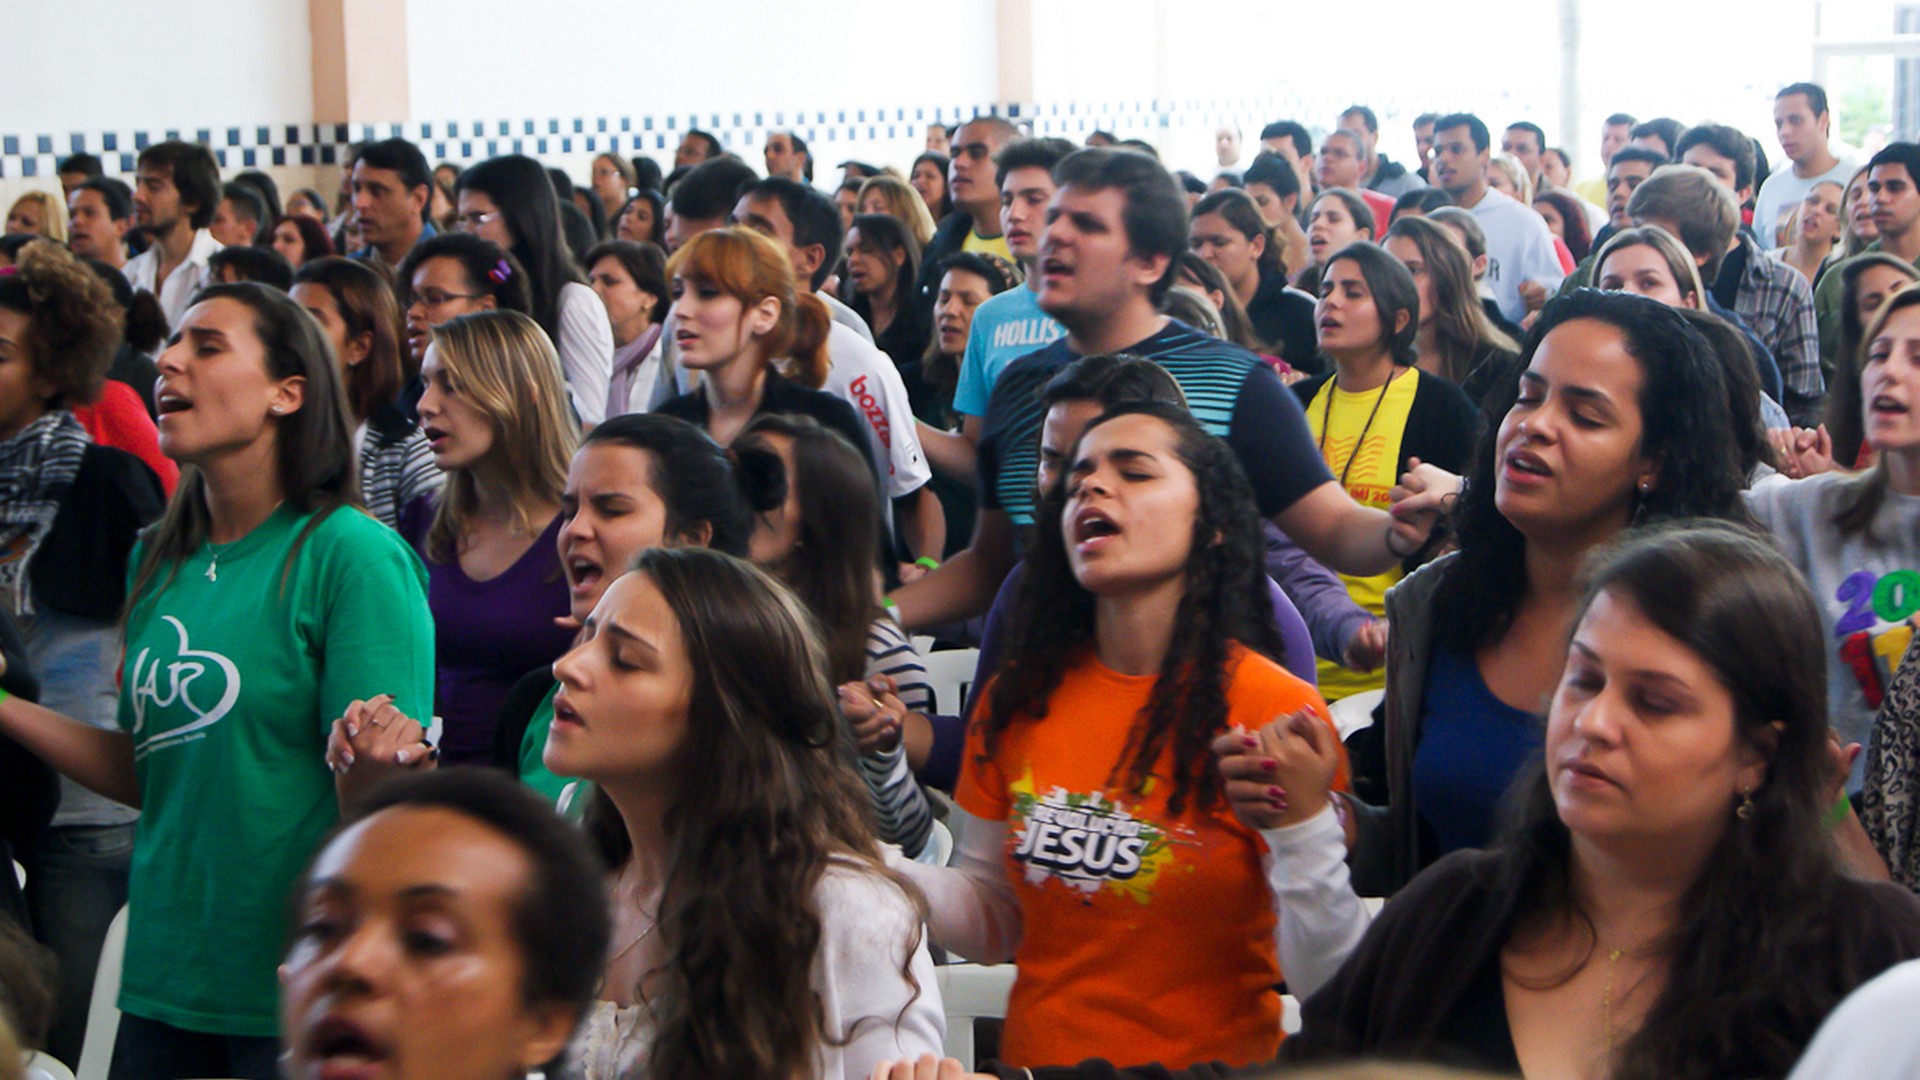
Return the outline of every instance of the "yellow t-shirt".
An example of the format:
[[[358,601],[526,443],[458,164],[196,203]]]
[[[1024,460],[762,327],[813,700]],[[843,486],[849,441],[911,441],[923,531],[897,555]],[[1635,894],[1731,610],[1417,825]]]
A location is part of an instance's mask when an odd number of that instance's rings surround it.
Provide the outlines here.
[[[1574,185],[1573,192],[1582,199],[1590,203],[1605,208],[1607,204],[1606,180],[1604,176],[1591,178]]]
[[[989,238],[981,236],[970,228],[962,244],[962,251],[996,255],[1012,264],[1015,260],[1003,235]]]
[[[1328,379],[1305,408],[1310,429],[1333,476],[1344,479],[1345,490],[1360,505],[1384,509],[1390,505],[1389,493],[1398,479],[1402,440],[1419,384],[1417,369],[1405,368],[1396,373],[1385,387],[1350,393],[1337,389],[1337,379]],[[1384,686],[1384,668],[1363,675],[1322,659],[1317,668],[1319,688],[1328,702]],[[1398,566],[1384,573],[1365,577],[1340,575],[1355,603],[1379,617],[1384,617],[1384,594],[1404,575]]]

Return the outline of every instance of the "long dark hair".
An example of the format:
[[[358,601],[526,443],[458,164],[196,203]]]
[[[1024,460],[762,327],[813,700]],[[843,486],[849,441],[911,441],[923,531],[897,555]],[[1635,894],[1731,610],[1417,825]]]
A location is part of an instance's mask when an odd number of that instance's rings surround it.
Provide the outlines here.
[[[1870,535],[1873,523],[1885,503],[1891,485],[1883,453],[1877,456],[1873,466],[1848,482],[1849,490],[1831,520],[1844,537],[1865,536],[1875,544],[1902,543],[1905,538]],[[1865,406],[1860,389],[1861,377],[1874,339],[1884,332],[1885,326],[1896,313],[1920,304],[1920,288],[1908,286],[1897,290],[1884,302],[1863,334],[1850,364],[1843,364],[1841,371],[1846,381],[1835,389],[1842,394],[1842,403],[1851,399],[1856,430],[1864,423],[1863,412]]]
[[[1729,412],[1743,475],[1750,476],[1757,465],[1777,466],[1777,460],[1760,415],[1761,388],[1756,358],[1744,334],[1724,319],[1705,310],[1684,307],[1673,309],[1702,334],[1712,352],[1722,360],[1728,393]]]
[[[394,291],[367,263],[336,256],[322,256],[305,262],[294,275],[294,285],[309,284],[325,289],[332,299],[350,340],[366,333],[371,336],[368,355],[362,362],[342,371],[354,420],[363,422],[376,408],[394,399],[408,376],[401,339],[402,322]],[[305,218],[284,219],[312,222]]]
[[[351,412],[329,340],[310,314],[285,293],[253,283],[207,285],[196,296],[195,305],[226,298],[246,306],[253,315],[253,329],[262,344],[267,373],[275,380],[302,377],[305,386],[301,408],[276,420],[276,468],[285,504],[303,514],[313,514],[290,551],[289,561],[297,555],[307,535],[335,509],[358,504]],[[161,520],[144,536],[144,553],[128,596],[128,612],[135,611],[155,586],[156,576],[164,569],[169,581],[180,563],[210,539],[211,518],[204,474],[192,467],[186,468]]]
[[[1194,279],[1212,300],[1212,294],[1218,294],[1221,299],[1217,308],[1225,339],[1257,353],[1273,352],[1278,345],[1261,340],[1253,327],[1245,308],[1220,270],[1197,253],[1190,250],[1179,256],[1177,273]]]
[[[1284,274],[1285,239],[1275,226],[1268,225],[1251,197],[1243,189],[1227,188],[1208,193],[1196,203],[1191,213],[1193,219],[1208,214],[1217,215],[1251,242],[1256,237],[1264,238],[1265,246],[1256,263],[1264,272]]]
[[[1800,574],[1764,538],[1722,523],[1682,523],[1640,531],[1602,559],[1591,575],[1585,603],[1602,593],[1630,602],[1649,621],[1701,659],[1733,696],[1736,739],[1767,754],[1770,763],[1745,821],[1726,806],[1727,829],[1682,903],[1680,921],[1655,945],[1670,964],[1666,980],[1640,1029],[1623,1044],[1611,1075],[1628,1079],[1785,1075],[1831,1009],[1869,974],[1870,958],[1838,950],[1845,937],[1832,932],[1840,872],[1821,822],[1827,776],[1826,652],[1818,605]],[[1497,878],[1527,918],[1568,917],[1592,934],[1591,916],[1580,908],[1570,886],[1571,835],[1557,814],[1547,771],[1541,767],[1516,793],[1514,812],[1501,842]]]
[[[785,565],[774,570],[807,607],[819,624],[827,654],[829,674],[836,684],[864,678],[865,646],[872,624],[881,614],[875,591],[881,518],[872,472],[861,455],[845,438],[808,417],[767,413],[751,421],[735,446],[743,467],[761,470],[781,462],[766,436],[784,436],[792,442],[793,469],[785,478],[787,487],[799,493],[798,545]]]
[[[1403,239],[1415,245],[1421,254],[1434,310],[1421,313],[1431,326],[1433,341],[1441,355],[1435,359],[1441,375],[1459,386],[1488,354],[1517,355],[1518,345],[1493,325],[1479,299],[1472,272],[1472,255],[1448,227],[1422,217],[1409,215],[1396,218],[1387,230],[1386,239]]]
[[[811,980],[823,934],[816,889],[828,869],[842,866],[892,883],[924,910],[919,893],[881,864],[865,795],[845,757],[843,726],[818,641],[800,604],[784,587],[745,562],[702,548],[653,548],[639,555],[634,567],[657,587],[674,615],[694,671],[684,752],[685,775],[693,778],[666,817],[669,857],[657,924],[670,956],[662,969],[670,985],[657,997],[657,1034],[645,1074],[658,1080],[718,1077],[790,1077],[810,1074],[819,1048],[833,1040]],[[611,867],[621,867],[631,855],[629,834],[604,790],[594,794],[584,822],[591,841]],[[915,939],[900,962],[909,979]]]
[[[921,253],[918,245],[904,223],[890,214],[857,214],[849,231],[858,230],[862,245],[870,246],[887,257],[895,250],[904,252],[905,258],[895,272],[894,297],[896,318],[911,318],[913,314],[913,298],[919,270]],[[865,319],[871,320],[871,301],[853,288],[850,278],[843,286],[842,300]]]
[[[511,251],[529,276],[533,317],[554,341],[559,339],[558,295],[563,284],[584,281],[562,232],[559,200],[546,169],[530,157],[514,154],[487,159],[465,170],[458,179],[456,191],[474,190],[489,197],[501,213],[514,241]]]
[[[1638,502],[1637,520],[1707,517],[1743,522],[1748,520],[1741,493],[1745,483],[1728,407],[1724,368],[1700,334],[1672,309],[1636,294],[1580,289],[1544,307],[1513,372],[1526,371],[1545,337],[1560,325],[1578,319],[1597,319],[1622,333],[1627,351],[1640,362],[1643,378],[1638,403],[1642,421],[1641,452],[1660,460],[1660,482]],[[1457,655],[1470,656],[1505,635],[1526,592],[1526,539],[1495,505],[1498,421],[1483,432],[1452,519],[1460,551],[1437,588],[1438,641]],[[1486,401],[1487,415],[1504,419],[1519,395],[1517,378],[1495,384]]]
[[[1381,328],[1381,337],[1394,364],[1403,367],[1412,367],[1418,360],[1416,343],[1421,312],[1417,285],[1404,265],[1376,244],[1369,241],[1354,241],[1330,256],[1324,265],[1323,274],[1340,261],[1351,261],[1359,268],[1371,294]],[[1408,317],[1404,326],[1395,328],[1396,319],[1404,312]]]
[[[1863,410],[1859,376],[1864,366],[1864,350],[1868,335],[1858,313],[1859,282],[1864,273],[1873,267],[1890,267],[1906,275],[1909,281],[1920,280],[1920,273],[1911,263],[1891,254],[1875,251],[1849,259],[1839,269],[1843,284],[1840,312],[1840,341],[1835,353],[1835,372],[1828,378],[1824,420],[1832,438],[1834,462],[1844,468],[1851,468],[1858,459],[1864,439]]]
[[[1179,460],[1193,475],[1198,494],[1184,594],[1175,615],[1172,639],[1147,707],[1134,723],[1122,761],[1115,763],[1113,774],[1136,788],[1145,783],[1163,754],[1171,749],[1174,787],[1168,798],[1169,811],[1180,814],[1191,797],[1202,809],[1217,806],[1223,793],[1208,745],[1227,722],[1228,651],[1235,642],[1277,661],[1283,649],[1273,624],[1261,519],[1249,483],[1230,447],[1210,434],[1184,409],[1162,403],[1138,402],[1116,406],[1088,425],[1087,432],[1117,417],[1139,414],[1154,417],[1174,430]],[[999,736],[1015,723],[1045,719],[1049,700],[1067,671],[1094,641],[1095,598],[1072,575],[1061,520],[1066,500],[1064,476],[1043,493],[1036,515],[1037,533],[1017,599],[1003,667],[988,697],[984,728],[986,754],[992,755]]]
[[[704,525],[709,535],[704,546],[733,556],[746,557],[755,513],[775,508],[784,497],[784,480],[777,457],[769,464],[760,459],[735,463],[735,456],[717,444],[704,430],[685,421],[652,412],[616,416],[595,427],[581,442],[580,451],[595,445],[612,445],[645,451],[653,456],[647,481],[665,506],[664,536],[680,542],[696,536]]]
[[[1592,240],[1585,212],[1575,197],[1561,190],[1543,190],[1535,193],[1533,203],[1546,202],[1552,205],[1562,217],[1564,233],[1562,240],[1566,244],[1573,259],[1577,262],[1584,260],[1591,252]]]

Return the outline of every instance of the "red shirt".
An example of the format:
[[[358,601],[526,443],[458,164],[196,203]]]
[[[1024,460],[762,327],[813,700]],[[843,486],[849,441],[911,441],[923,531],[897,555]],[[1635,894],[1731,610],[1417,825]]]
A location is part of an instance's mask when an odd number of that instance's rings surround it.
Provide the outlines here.
[[[162,453],[158,445],[156,425],[133,388],[116,380],[108,380],[100,397],[93,405],[73,407],[71,411],[98,444],[123,450],[137,457],[156,473],[168,498],[172,495],[179,479],[179,467]]]

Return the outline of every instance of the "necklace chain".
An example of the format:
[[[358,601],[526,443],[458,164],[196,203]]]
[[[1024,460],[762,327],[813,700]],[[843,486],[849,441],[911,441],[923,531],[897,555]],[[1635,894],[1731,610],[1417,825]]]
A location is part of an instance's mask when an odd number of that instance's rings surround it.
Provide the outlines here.
[[[1390,372],[1375,400],[1364,424],[1341,470],[1339,484],[1344,491],[1347,486],[1347,480],[1355,459],[1359,456],[1365,440],[1398,373]],[[1322,429],[1319,440],[1319,447],[1324,461],[1331,424],[1331,410],[1334,398],[1340,392],[1336,375],[1329,380],[1323,412]]]
[[[1613,1012],[1613,997],[1615,974],[1617,963],[1623,954],[1623,950],[1616,948],[1607,948],[1607,966],[1603,988],[1602,1007],[1603,1030],[1607,1048],[1610,1052],[1616,1048],[1616,1033]]]

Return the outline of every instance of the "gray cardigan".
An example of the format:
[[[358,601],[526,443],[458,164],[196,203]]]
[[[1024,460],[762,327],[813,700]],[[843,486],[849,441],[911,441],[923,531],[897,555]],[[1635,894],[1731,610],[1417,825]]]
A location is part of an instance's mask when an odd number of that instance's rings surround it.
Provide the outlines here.
[[[1418,833],[1414,819],[1411,773],[1419,736],[1418,725],[1435,636],[1434,596],[1448,568],[1459,556],[1451,552],[1408,575],[1386,594],[1385,606],[1389,626],[1384,709],[1384,757],[1389,803],[1384,807],[1353,803],[1357,836],[1350,862],[1355,891],[1361,896],[1391,896],[1419,870]]]

